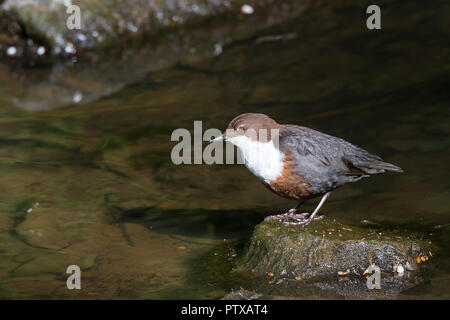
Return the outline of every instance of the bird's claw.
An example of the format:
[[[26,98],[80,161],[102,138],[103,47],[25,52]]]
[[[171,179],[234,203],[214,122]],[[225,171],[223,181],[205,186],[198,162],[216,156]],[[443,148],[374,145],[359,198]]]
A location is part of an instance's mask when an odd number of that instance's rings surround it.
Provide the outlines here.
[[[269,216],[264,219],[264,221],[269,221],[276,220],[281,221],[283,225],[288,226],[298,226],[305,227],[314,221],[318,221],[322,220],[325,216],[318,216],[306,218],[308,216],[310,216],[310,213],[304,213],[296,214],[296,209],[292,209],[287,212],[287,213],[276,215]]]
[[[276,215],[269,216],[264,219],[264,221],[270,221],[275,220],[286,221],[291,219],[297,221],[303,219],[310,214],[308,213],[295,214],[296,210],[294,209],[290,209],[287,213]]]
[[[308,226],[311,222],[315,221],[319,221],[323,219],[325,217],[323,216],[316,216],[316,217],[304,219],[299,219],[293,218],[293,220],[297,220],[295,222],[289,221],[283,221],[283,225],[288,226],[299,226],[304,227]]]

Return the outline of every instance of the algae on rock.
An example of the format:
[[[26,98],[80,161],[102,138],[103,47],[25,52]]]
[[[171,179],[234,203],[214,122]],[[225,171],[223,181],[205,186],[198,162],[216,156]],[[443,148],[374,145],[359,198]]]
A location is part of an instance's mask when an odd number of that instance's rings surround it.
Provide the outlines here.
[[[431,246],[427,241],[421,240],[416,236],[400,231],[380,231],[375,229],[359,227],[348,227],[330,219],[324,219],[323,221],[315,222],[305,228],[283,226],[279,221],[261,223],[257,226],[238,265],[238,270],[251,270],[254,274],[261,275],[269,273],[284,278],[308,279],[314,277],[337,275],[362,275],[371,264],[375,264],[383,272],[392,274],[400,264],[406,270],[414,270],[418,268],[417,258],[427,256]]]

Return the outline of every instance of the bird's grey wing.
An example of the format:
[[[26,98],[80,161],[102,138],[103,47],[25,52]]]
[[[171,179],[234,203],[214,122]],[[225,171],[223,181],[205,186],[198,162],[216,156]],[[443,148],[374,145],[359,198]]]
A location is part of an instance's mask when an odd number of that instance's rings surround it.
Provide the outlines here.
[[[281,151],[296,150],[297,162],[300,166],[298,171],[311,172],[315,174],[322,174],[330,178],[338,184],[358,180],[363,177],[383,172],[387,170],[401,172],[402,170],[397,166],[384,162],[381,158],[366,151],[342,139],[322,133],[312,129],[298,126],[288,125],[284,131],[280,133],[280,147]],[[341,178],[338,176],[348,177],[348,179]]]
[[[311,129],[304,127],[289,125],[280,133],[280,149],[283,153],[288,154],[295,158],[296,162],[300,167],[298,169],[304,173],[327,170],[331,167],[335,170],[346,170],[347,166],[343,160],[344,154],[341,139],[333,137]]]

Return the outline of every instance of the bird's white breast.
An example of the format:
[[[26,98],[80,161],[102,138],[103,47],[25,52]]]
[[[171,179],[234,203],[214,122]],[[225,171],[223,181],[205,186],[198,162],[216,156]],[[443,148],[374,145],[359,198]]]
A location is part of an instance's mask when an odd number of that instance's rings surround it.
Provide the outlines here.
[[[283,169],[283,162],[284,154],[274,145],[273,141],[265,142],[260,142],[252,140],[245,136],[238,136],[226,140],[229,141],[238,147],[240,151],[246,167],[257,177],[267,183],[276,179],[281,176]]]

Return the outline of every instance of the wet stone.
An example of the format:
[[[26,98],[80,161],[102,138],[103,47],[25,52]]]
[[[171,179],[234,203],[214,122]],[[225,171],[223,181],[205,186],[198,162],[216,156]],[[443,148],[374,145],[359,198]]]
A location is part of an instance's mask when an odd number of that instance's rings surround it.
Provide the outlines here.
[[[436,249],[423,235],[413,233],[406,230],[389,230],[371,227],[361,227],[344,225],[330,218],[312,224],[305,228],[284,226],[278,221],[263,222],[256,226],[250,239],[239,257],[235,261],[230,276],[247,278],[244,285],[238,288],[234,287],[222,298],[228,300],[275,299],[393,299],[402,292],[423,282],[423,276],[427,269],[427,264],[431,259],[431,252]],[[373,264],[379,267],[379,287],[369,286],[368,283],[375,284],[373,270],[367,270]]]
[[[428,256],[431,249],[429,242],[425,240],[420,240],[420,236],[403,231],[389,231],[371,228],[347,226],[327,218],[322,221],[315,222],[305,228],[283,226],[279,221],[263,222],[257,226],[238,264],[237,270],[249,270],[255,275],[271,275],[279,278],[303,280],[316,277],[333,276],[358,276],[363,277],[368,267],[373,264],[380,268],[380,272],[397,277],[397,267],[402,266],[406,273],[420,270],[417,257]]]

